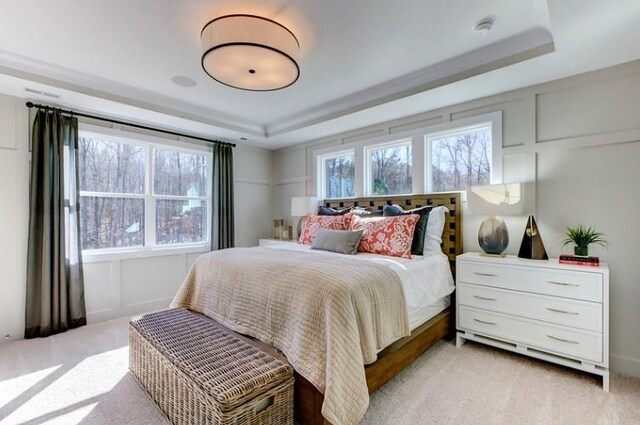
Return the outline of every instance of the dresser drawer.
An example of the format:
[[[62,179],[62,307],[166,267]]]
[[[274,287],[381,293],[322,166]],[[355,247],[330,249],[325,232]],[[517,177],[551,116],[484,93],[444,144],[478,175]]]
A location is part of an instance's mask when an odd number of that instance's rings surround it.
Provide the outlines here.
[[[548,269],[520,266],[506,266],[494,264],[485,264],[477,262],[464,261],[459,263],[458,282],[496,287],[547,295],[597,302],[602,302],[603,285],[601,275],[597,273]]]
[[[488,312],[467,307],[459,306],[459,328],[479,333],[487,336],[491,336],[525,344],[562,355],[580,358],[598,363],[602,362],[602,334],[600,333],[569,329],[559,326],[501,314]]]
[[[540,295],[461,283],[457,289],[457,295],[460,305],[489,310],[495,312],[503,313],[540,320],[551,323],[597,332],[602,332],[603,321],[602,304],[593,302],[579,301],[562,298]]]

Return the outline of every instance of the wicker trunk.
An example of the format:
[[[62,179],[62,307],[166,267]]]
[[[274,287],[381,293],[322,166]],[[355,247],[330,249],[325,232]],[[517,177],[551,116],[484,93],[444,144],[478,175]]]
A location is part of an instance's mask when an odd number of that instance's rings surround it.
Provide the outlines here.
[[[172,309],[132,318],[130,324],[130,371],[170,421],[175,424],[293,424],[293,371],[291,366],[259,350],[226,331],[211,319],[184,309]]]

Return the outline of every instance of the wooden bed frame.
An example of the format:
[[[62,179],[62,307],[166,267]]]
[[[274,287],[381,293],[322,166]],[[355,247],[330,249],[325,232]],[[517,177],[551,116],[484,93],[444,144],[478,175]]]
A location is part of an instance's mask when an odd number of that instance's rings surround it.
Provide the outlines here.
[[[373,393],[398,374],[419,357],[429,348],[447,335],[453,337],[455,333],[455,320],[453,316],[455,301],[452,293],[450,306],[417,328],[412,331],[411,335],[395,342],[379,353],[377,361],[364,367],[369,394]],[[324,206],[336,208],[358,206],[371,210],[382,209],[385,205],[396,204],[408,209],[424,206],[446,206],[450,213],[446,216],[442,247],[443,251],[448,257],[454,277],[456,256],[462,253],[462,230],[461,193],[440,193],[433,194],[400,196],[377,198],[358,198],[346,200],[324,200]],[[321,409],[324,398],[323,394],[302,376],[295,372],[294,406],[296,422],[302,425],[332,425],[321,416]],[[286,361],[286,357],[274,348],[264,343],[230,331],[250,343],[269,353]]]
[[[451,337],[455,334],[455,325],[454,310],[455,300],[452,293],[449,307],[412,331],[411,335],[397,341],[379,353],[377,361],[364,367],[369,394],[373,393],[398,374],[424,353],[430,347],[447,335]],[[446,206],[450,212],[445,218],[442,247],[443,253],[448,257],[454,278],[456,256],[462,253],[462,202],[460,193],[439,193],[431,194],[333,200],[325,200],[323,205],[330,208],[361,207],[371,211],[383,209],[385,205],[398,204],[407,210],[424,206]],[[298,423],[305,425],[331,425],[321,416],[321,407],[325,396],[303,377],[295,372],[295,389],[294,394],[295,418]]]

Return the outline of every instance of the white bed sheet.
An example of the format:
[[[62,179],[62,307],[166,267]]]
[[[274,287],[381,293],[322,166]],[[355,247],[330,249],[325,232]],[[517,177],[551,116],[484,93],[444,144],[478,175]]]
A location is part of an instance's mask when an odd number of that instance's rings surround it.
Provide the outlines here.
[[[412,330],[416,328],[446,308],[449,304],[449,296],[455,289],[454,282],[451,272],[448,259],[444,254],[437,254],[426,256],[415,256],[411,259],[400,258],[360,252],[352,258],[364,261],[369,261],[389,267],[398,275],[403,285],[410,326]],[[309,245],[295,244],[283,244],[266,247],[271,249],[305,251],[313,255],[345,255],[324,251],[311,249]]]

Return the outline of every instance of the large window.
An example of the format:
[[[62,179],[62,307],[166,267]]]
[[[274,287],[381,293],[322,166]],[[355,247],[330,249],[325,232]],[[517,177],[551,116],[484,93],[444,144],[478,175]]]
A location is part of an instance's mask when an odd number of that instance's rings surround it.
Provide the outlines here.
[[[470,186],[502,182],[502,111],[495,112],[467,117],[380,137],[375,140],[359,140],[335,147],[336,151],[330,151],[331,147],[323,146],[312,152],[316,161],[317,196],[324,198],[343,198],[359,196],[385,196],[418,193],[465,191]]]
[[[208,211],[210,203],[209,168],[211,162],[209,153],[182,149],[81,131],[79,139],[79,166],[82,250],[124,249],[185,244],[204,244],[209,240],[208,225]]]
[[[365,149],[365,153],[367,172],[367,191],[369,195],[374,196],[404,194],[408,194],[412,192],[412,140],[405,140],[403,141],[370,147]]]
[[[433,192],[462,191],[473,185],[491,184],[492,144],[492,124],[487,122],[482,124],[455,129],[426,136],[428,189]]]
[[[355,156],[354,151],[347,151],[319,157],[320,181],[321,182],[320,189],[323,198],[346,198],[355,196]]]

